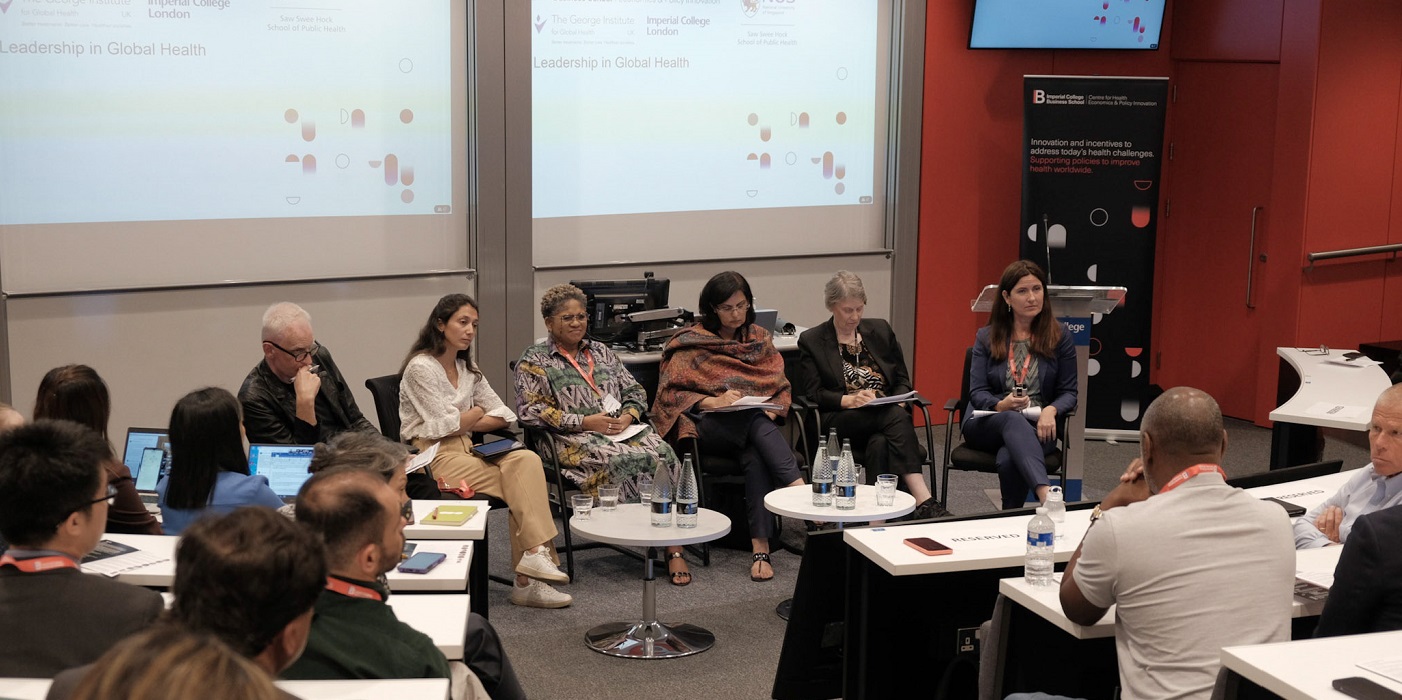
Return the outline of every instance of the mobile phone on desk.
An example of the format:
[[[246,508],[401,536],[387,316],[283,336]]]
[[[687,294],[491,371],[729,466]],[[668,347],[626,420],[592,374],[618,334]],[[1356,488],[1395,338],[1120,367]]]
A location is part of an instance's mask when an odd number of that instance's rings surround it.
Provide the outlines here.
[[[1334,689],[1351,697],[1361,700],[1402,700],[1402,695],[1366,678],[1360,677],[1347,677],[1333,680],[1332,685]]]
[[[447,555],[443,553],[433,552],[420,552],[399,564],[397,568],[401,573],[420,574],[426,574],[445,560]]]
[[[928,556],[935,556],[952,554],[952,548],[927,537],[917,537],[903,539],[904,544]]]
[[[1272,497],[1261,498],[1261,500],[1278,504],[1284,509],[1289,517],[1298,517],[1302,516],[1307,512],[1304,507]]]

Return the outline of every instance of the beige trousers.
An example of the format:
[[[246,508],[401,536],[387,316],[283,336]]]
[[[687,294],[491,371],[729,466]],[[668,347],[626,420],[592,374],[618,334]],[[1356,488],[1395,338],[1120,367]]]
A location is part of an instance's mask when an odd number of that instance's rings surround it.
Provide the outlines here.
[[[552,559],[558,564],[558,557],[554,551],[553,540],[558,533],[550,511],[545,478],[540,457],[530,450],[517,450],[487,461],[471,453],[471,441],[463,436],[453,436],[442,439],[430,467],[434,476],[455,487],[463,480],[477,493],[502,499],[508,504],[513,571],[525,551],[543,543]],[[431,440],[414,439],[414,446],[423,451],[433,444]]]

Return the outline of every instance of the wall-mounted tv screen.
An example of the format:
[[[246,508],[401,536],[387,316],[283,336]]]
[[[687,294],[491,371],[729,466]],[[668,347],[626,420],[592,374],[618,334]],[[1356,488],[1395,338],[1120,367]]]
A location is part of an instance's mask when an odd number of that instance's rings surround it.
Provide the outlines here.
[[[1096,49],[1153,50],[1158,48],[1166,0],[976,0],[969,47],[975,49]]]

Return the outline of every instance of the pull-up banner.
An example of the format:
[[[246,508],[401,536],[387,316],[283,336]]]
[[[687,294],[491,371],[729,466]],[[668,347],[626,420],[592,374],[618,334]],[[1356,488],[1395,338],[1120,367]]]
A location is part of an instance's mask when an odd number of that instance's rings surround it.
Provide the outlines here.
[[[1089,348],[1088,385],[1079,407],[1090,430],[1136,430],[1149,393],[1148,369],[1156,228],[1159,216],[1160,167],[1168,78],[1053,76],[1025,76],[1021,256],[1046,265],[1053,285],[1127,287],[1125,303],[1108,315],[1094,315]]]

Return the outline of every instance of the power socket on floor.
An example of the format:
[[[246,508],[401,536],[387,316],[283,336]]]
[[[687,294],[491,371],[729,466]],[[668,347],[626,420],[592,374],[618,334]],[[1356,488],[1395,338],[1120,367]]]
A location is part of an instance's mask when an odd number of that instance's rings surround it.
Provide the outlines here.
[[[972,628],[959,628],[957,632],[956,654],[970,653],[977,655],[979,642],[978,637],[979,628],[976,627]]]

